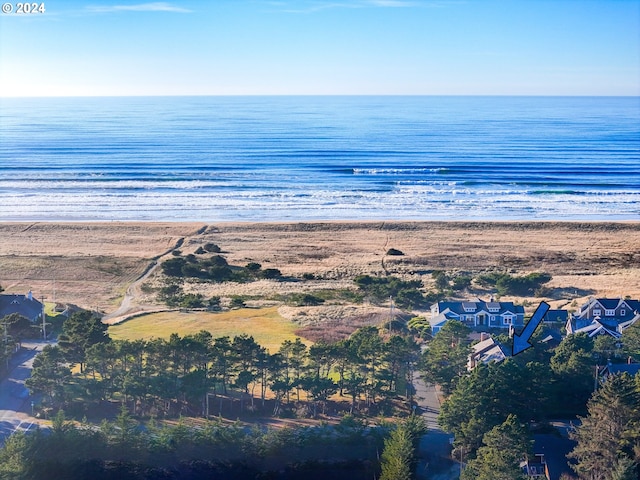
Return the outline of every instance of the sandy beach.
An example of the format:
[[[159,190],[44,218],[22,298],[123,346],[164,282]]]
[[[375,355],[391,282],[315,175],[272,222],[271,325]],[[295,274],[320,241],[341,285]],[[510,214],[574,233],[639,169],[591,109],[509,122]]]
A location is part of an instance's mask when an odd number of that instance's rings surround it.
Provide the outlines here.
[[[177,247],[186,255],[207,243],[217,243],[230,264],[243,266],[250,262],[258,262],[265,268],[276,268],[293,280],[305,274],[313,274],[315,280],[279,282],[266,280],[250,283],[201,284],[190,287],[205,294],[268,296],[281,293],[353,286],[353,278],[358,274],[395,275],[421,279],[428,288],[433,270],[475,273],[493,271],[507,271],[514,274],[542,271],[550,273],[557,301],[566,304],[570,299],[590,296],[623,296],[640,297],[640,223],[512,222],[307,222],[293,223],[0,223],[0,284],[9,293],[25,293],[30,290],[47,301],[66,302],[111,313],[117,310],[127,289],[158,260]],[[149,286],[139,301],[152,304],[155,300],[151,289],[158,280],[158,269],[144,280]],[[404,252],[402,256],[385,255],[391,247]]]

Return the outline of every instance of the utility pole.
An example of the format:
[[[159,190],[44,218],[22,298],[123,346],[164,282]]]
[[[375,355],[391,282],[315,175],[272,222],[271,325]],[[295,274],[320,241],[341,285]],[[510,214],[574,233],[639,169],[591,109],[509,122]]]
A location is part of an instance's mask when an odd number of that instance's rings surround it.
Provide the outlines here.
[[[47,337],[46,330],[46,322],[45,305],[44,301],[46,297],[45,296],[41,296],[42,306],[42,322],[43,338],[46,342]]]

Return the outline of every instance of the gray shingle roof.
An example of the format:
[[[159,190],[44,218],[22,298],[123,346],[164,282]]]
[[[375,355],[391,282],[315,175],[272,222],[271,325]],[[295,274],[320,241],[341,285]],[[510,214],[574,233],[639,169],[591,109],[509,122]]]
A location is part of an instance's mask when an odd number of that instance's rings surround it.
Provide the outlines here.
[[[33,321],[34,320],[39,317],[42,312],[42,303],[34,298],[30,299],[27,296],[18,294],[2,294],[0,297],[0,318],[16,313],[24,316]]]

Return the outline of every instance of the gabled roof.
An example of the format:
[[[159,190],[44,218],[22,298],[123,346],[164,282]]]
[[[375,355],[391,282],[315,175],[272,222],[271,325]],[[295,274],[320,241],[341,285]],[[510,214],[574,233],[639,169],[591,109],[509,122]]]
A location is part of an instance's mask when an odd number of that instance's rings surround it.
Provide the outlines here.
[[[39,317],[42,312],[42,303],[35,299],[28,296],[17,294],[0,294],[0,318],[16,313],[21,315],[32,321]]]
[[[592,338],[598,335],[606,334],[611,336],[617,339],[621,335],[617,332],[609,329],[601,323],[597,321],[593,321],[590,325],[576,330],[570,333],[585,333]]]
[[[477,365],[480,363],[500,362],[506,359],[507,357],[501,345],[495,341],[492,336],[473,345],[472,346],[472,352],[469,356],[469,360],[466,368],[470,371]]]
[[[477,301],[457,301],[439,302],[435,305],[440,313],[443,313],[448,310],[451,314],[464,315],[481,313],[501,315],[505,313],[510,313],[516,315],[524,315],[524,306],[516,305],[512,302],[486,302],[479,300]],[[489,305],[491,305],[492,311],[496,305],[500,306],[498,312],[489,312]],[[473,312],[467,311],[473,309]]]
[[[618,333],[622,333],[628,328],[640,320],[640,314],[637,314],[634,318],[625,322],[620,323],[617,327],[616,329]]]
[[[622,301],[621,299],[613,299],[604,298],[600,299],[597,299],[597,302],[601,304],[605,309],[616,309],[618,306]]]

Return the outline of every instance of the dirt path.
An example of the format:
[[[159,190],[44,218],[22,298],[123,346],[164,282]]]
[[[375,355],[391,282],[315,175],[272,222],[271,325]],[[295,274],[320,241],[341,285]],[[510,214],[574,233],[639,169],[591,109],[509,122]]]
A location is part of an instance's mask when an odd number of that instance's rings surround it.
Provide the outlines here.
[[[102,322],[111,325],[117,324],[144,313],[155,313],[171,310],[163,306],[138,304],[137,301],[142,295],[141,286],[145,280],[151,276],[162,262],[161,260],[172,255],[173,252],[181,247],[189,237],[180,237],[173,247],[154,258],[142,275],[129,285],[118,309],[104,316]],[[203,226],[192,236],[199,236],[206,232],[208,226]]]

